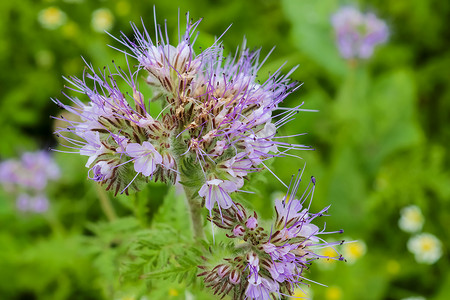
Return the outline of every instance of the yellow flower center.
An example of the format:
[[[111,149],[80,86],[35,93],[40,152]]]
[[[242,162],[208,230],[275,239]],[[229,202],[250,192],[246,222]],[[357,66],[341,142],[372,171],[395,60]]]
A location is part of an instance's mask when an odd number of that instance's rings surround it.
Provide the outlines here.
[[[327,300],[340,300],[342,297],[342,290],[338,287],[329,287],[326,291],[325,296]]]
[[[43,13],[43,19],[46,23],[51,24],[57,24],[62,21],[61,20],[63,17],[62,13],[58,8],[54,7],[48,7]]]
[[[336,251],[331,247],[327,247],[323,249],[321,253],[321,254],[326,257],[322,259],[323,262],[330,263],[335,263],[335,260],[333,259],[328,259],[327,257],[333,258],[337,257]]]
[[[387,269],[388,273],[392,274],[393,275],[397,274],[400,270],[401,267],[397,260],[389,260],[387,263]]]
[[[413,210],[415,211],[409,211],[407,215],[406,214],[406,218],[415,223],[419,223],[422,222],[422,217],[421,212]]]
[[[428,238],[424,238],[422,241],[421,246],[422,251],[427,252],[431,250],[435,247],[435,245],[434,241]]]
[[[178,291],[174,289],[170,289],[169,292],[169,296],[173,296],[174,297],[179,295],[179,292]]]
[[[297,288],[294,289],[294,293],[290,299],[293,299],[304,298],[308,297],[308,293],[306,293],[305,289],[301,289],[297,287]]]
[[[353,243],[351,243],[347,245],[347,250],[351,257],[356,258],[360,258],[364,253],[364,248],[361,243],[357,242]]]

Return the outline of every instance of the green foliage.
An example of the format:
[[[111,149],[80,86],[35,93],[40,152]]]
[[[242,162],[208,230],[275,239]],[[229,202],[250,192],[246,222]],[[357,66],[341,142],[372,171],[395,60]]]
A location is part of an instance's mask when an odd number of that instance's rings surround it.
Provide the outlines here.
[[[162,279],[173,281],[184,282],[187,284],[195,283],[198,266],[201,262],[201,256],[204,249],[185,237],[168,225],[160,225],[151,230],[144,232],[142,237],[133,242],[129,249],[128,255],[133,259],[124,265],[123,274],[125,280],[138,281],[136,280],[143,279],[151,285],[155,280]]]
[[[302,112],[279,132],[288,135],[309,132],[303,136],[288,138],[289,142],[311,145],[318,150],[293,153],[304,158],[287,157],[265,162],[285,183],[306,162],[303,186],[312,174],[318,180],[311,210],[316,211],[331,203],[327,227],[331,230],[343,228],[350,237],[367,242],[367,252],[353,264],[336,264],[322,270],[320,263],[314,264],[308,277],[331,287],[311,286],[315,299],[398,299],[418,295],[437,300],[448,298],[450,277],[448,252],[450,237],[448,222],[450,215],[450,181],[448,149],[450,145],[450,78],[449,28],[450,2],[437,0],[387,1],[376,0],[344,1],[329,0],[199,1],[155,1],[159,23],[167,18],[169,39],[177,40],[177,7],[180,7],[182,28],[184,12],[189,11],[194,19],[204,16],[196,46],[205,49],[233,22],[223,39],[226,52],[233,53],[245,34],[249,47],[263,47],[263,54],[277,47],[259,73],[261,81],[286,61],[283,72],[300,63],[292,78],[304,82],[299,92],[285,100],[283,105],[291,107],[305,101],[304,108],[316,109],[320,112]],[[219,263],[221,258],[233,255],[224,238],[216,235],[216,243],[211,247],[194,243],[183,194],[163,184],[144,184],[139,192],[129,196],[106,194],[117,217],[110,221],[104,214],[95,185],[87,180],[86,157],[54,153],[62,171],[61,181],[49,187],[50,211],[43,215],[20,215],[15,208],[15,197],[0,189],[0,299],[122,299],[188,299],[212,299],[196,277],[197,265],[205,263],[199,255],[206,255],[210,263]],[[118,65],[124,65],[125,58],[105,45],[120,46],[113,39],[91,28],[92,11],[108,7],[115,19],[110,32],[116,36],[121,30],[128,36],[132,34],[129,21],[140,23],[140,17],[153,33],[153,3],[124,0],[104,1],[0,1],[0,155],[1,160],[16,156],[21,152],[51,147],[66,150],[50,133],[58,126],[48,115],[60,116],[61,112],[49,99],[53,97],[63,98],[59,91],[64,84],[62,75],[81,75],[83,70],[81,55],[97,69],[114,59]],[[391,35],[388,43],[377,48],[371,60],[351,64],[340,57],[335,45],[330,15],[343,4],[357,4],[364,10],[372,10],[389,24]],[[444,255],[435,265],[419,265],[405,247],[410,235],[398,229],[399,210],[410,203],[420,206],[425,217],[424,231],[434,233],[444,243]],[[275,194],[284,192],[284,187],[266,170],[251,175],[243,190],[256,193],[236,195],[234,199],[256,209],[261,218],[270,219],[273,214],[272,201]],[[55,30],[45,29],[38,21],[39,12],[50,6],[59,7],[67,16],[67,21]],[[191,194],[196,196],[196,186],[205,179],[192,158],[183,158],[180,165]],[[159,103],[150,102],[152,115],[161,111]],[[209,223],[204,223],[208,241],[213,241]],[[186,152],[186,146],[178,139],[179,154]],[[334,287],[342,293],[331,294]]]
[[[291,33],[293,39],[296,45],[317,64],[322,68],[334,75],[344,76],[347,68],[344,61],[336,50],[333,39],[331,38],[332,30],[329,20],[331,15],[339,6],[337,0],[330,0],[316,1],[312,0],[298,1],[283,0],[283,7],[286,14],[292,23],[293,27]],[[300,13],[302,17],[298,17]]]

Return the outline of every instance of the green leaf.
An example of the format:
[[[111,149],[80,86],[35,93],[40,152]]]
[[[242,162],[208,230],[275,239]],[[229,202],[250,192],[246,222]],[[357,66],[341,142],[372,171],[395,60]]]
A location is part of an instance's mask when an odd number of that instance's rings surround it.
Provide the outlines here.
[[[316,63],[329,72],[334,75],[344,75],[347,70],[345,60],[341,58],[334,42],[333,32],[330,21],[331,14],[335,11],[338,6],[338,1],[334,0],[324,0],[320,1],[312,0],[303,0],[299,1],[285,0],[282,1],[285,14],[292,24],[292,37],[295,44],[301,52],[306,54]]]

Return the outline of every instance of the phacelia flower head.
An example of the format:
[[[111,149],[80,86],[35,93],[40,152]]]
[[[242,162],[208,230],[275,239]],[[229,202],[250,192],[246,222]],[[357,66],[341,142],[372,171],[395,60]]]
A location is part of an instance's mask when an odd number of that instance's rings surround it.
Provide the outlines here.
[[[377,18],[375,14],[371,13],[364,14],[355,7],[347,6],[337,11],[331,18],[331,22],[334,28],[336,37],[336,41],[340,54],[346,59],[358,58],[362,59],[366,59],[372,56],[375,46],[387,42],[389,35],[389,31],[388,27],[384,21]]]
[[[129,38],[124,34],[116,39],[125,49],[127,60],[137,61],[123,69],[117,66],[97,71],[89,64],[82,79],[71,77],[67,78],[69,89],[80,94],[88,102],[83,102],[75,96],[68,96],[71,106],[59,100],[54,100],[59,106],[74,114],[77,118],[59,118],[67,124],[57,131],[74,151],[88,157],[89,177],[117,193],[139,188],[139,184],[151,179],[174,183],[178,177],[181,183],[195,189],[196,194],[210,211],[217,205],[222,209],[227,209],[233,205],[230,194],[242,188],[247,175],[265,167],[264,161],[275,156],[284,156],[288,151],[309,148],[305,146],[283,142],[277,134],[277,129],[289,122],[300,109],[300,105],[291,109],[278,107],[299,85],[289,80],[289,74],[280,76],[280,70],[271,73],[267,80],[260,82],[256,76],[264,61],[260,59],[260,50],[250,51],[245,44],[233,55],[226,55],[219,39],[209,48],[199,51],[194,48],[196,37],[194,33],[200,21],[191,23],[188,14],[186,29],[175,43],[167,39],[167,28],[163,29],[155,23],[155,34],[153,39],[145,27],[142,31],[133,23],[134,39]],[[152,89],[152,99],[139,90],[139,84],[148,84]],[[162,111],[150,111],[149,101],[161,101]]]
[[[228,232],[227,237],[239,241],[235,243],[233,251],[237,255],[233,258],[226,258],[217,266],[200,266],[205,271],[198,275],[203,276],[207,286],[212,288],[219,295],[225,295],[233,292],[237,295],[245,295],[246,299],[271,299],[280,295],[293,295],[296,288],[303,286],[304,272],[315,259],[322,258],[344,260],[342,256],[325,257],[320,253],[322,248],[335,246],[343,243],[343,241],[333,242],[326,242],[320,235],[335,233],[340,233],[344,231],[328,232],[312,223],[318,218],[324,216],[328,207],[317,213],[311,213],[309,209],[310,204],[307,200],[312,200],[315,187],[315,181],[313,177],[303,194],[297,199],[296,195],[300,181],[299,175],[283,199],[275,200],[276,219],[269,232],[259,225],[258,217],[255,212],[250,216],[239,203],[224,211],[214,208],[210,219],[214,224]],[[241,280],[232,282],[225,275],[233,270],[240,275],[233,276]],[[222,274],[222,270],[227,270],[226,274]]]

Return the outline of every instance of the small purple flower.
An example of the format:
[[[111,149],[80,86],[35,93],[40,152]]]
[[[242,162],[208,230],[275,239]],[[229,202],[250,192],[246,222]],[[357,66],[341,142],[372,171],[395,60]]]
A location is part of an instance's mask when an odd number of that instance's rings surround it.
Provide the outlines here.
[[[86,164],[86,167],[88,167],[96,160],[99,155],[103,154],[106,150],[106,149],[102,143],[101,144],[99,132],[93,131],[88,131],[84,133],[84,139],[86,140],[86,144],[80,149],[80,154],[85,156],[89,156],[89,158]]]
[[[255,170],[255,168],[252,168],[252,162],[249,158],[248,160],[246,153],[241,153],[237,155],[226,161],[222,163],[223,168],[235,179],[239,177],[241,178],[245,176],[249,173]]]
[[[89,175],[89,178],[95,181],[103,181],[109,179],[113,176],[113,167],[108,162],[104,161],[100,161],[94,165],[91,169],[93,176]]]
[[[218,179],[214,179],[206,182],[201,188],[198,193],[201,197],[205,197],[206,201],[204,206],[211,212],[212,208],[213,209],[216,202],[217,202],[220,208],[227,209],[232,206],[233,202],[229,194],[230,193],[236,191],[238,188],[234,182],[230,181],[226,181]]]
[[[274,281],[264,277],[259,276],[253,272],[248,280],[248,285],[246,291],[245,289],[245,294],[248,299],[261,300],[272,300],[271,294],[278,291],[279,287],[278,283]]]
[[[135,143],[131,143],[127,145],[126,149],[126,153],[131,157],[135,158],[134,164],[134,168],[136,172],[141,173],[145,176],[150,176],[155,172],[157,165],[162,164],[162,156],[158,153],[153,145],[149,142],[145,141],[142,145]]]
[[[388,40],[389,32],[388,28],[385,22],[379,19],[372,13],[364,14],[354,7],[349,6],[343,7],[332,16],[331,22],[335,30],[337,45],[342,56],[346,59],[358,58],[365,59],[370,58],[372,55],[376,45],[384,43]]]

